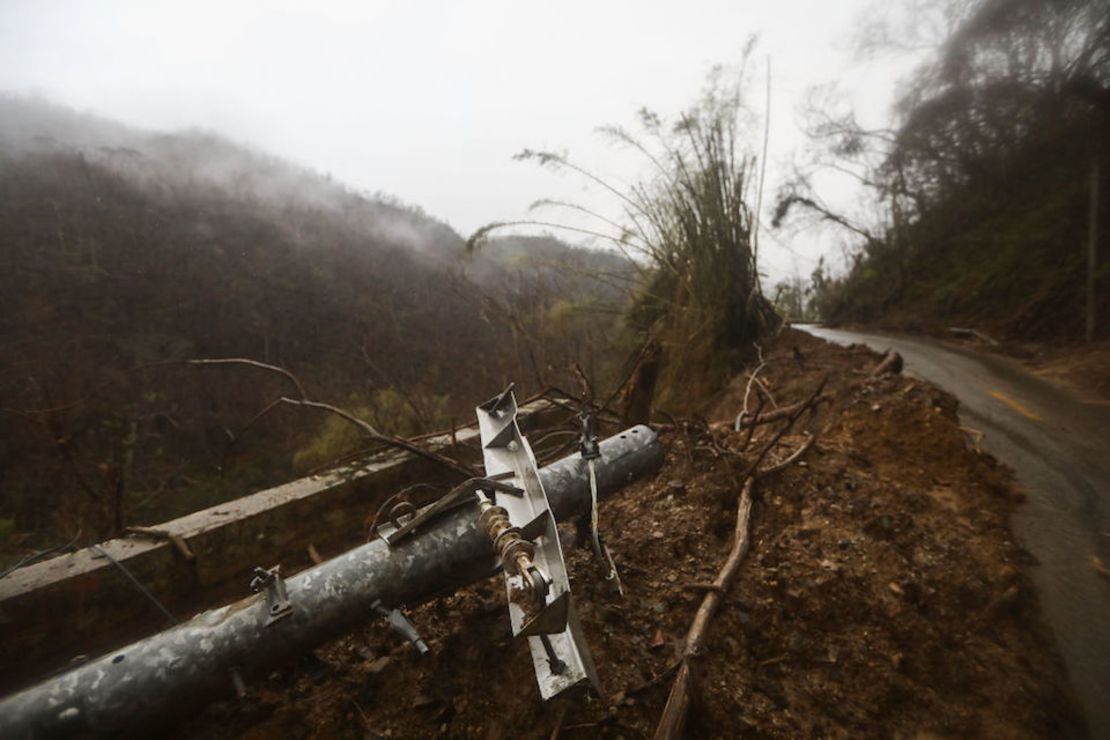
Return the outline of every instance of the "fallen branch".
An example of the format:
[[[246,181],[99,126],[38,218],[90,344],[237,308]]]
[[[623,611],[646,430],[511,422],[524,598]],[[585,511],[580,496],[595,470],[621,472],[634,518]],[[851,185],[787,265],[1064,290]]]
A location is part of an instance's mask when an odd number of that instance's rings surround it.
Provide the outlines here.
[[[764,408],[764,404],[761,398],[759,405],[758,405],[749,425],[747,425],[747,432],[742,445],[739,449],[740,453],[746,451],[751,441],[762,414]]]
[[[709,624],[737,574],[741,563],[750,548],[749,526],[752,503],[751,491],[754,479],[749,477],[744,483],[738,507],[732,548],[711,589],[707,589],[686,637],[683,658],[655,734],[656,740],[668,740],[681,737],[695,682],[691,670],[690,659],[700,653]]]
[[[878,376],[886,374],[900,374],[904,366],[903,359],[899,353],[889,349],[877,366],[870,371],[869,375],[874,376]]]
[[[812,405],[814,407],[822,403],[832,401],[832,395],[822,394],[812,400],[808,399],[798,403],[780,407],[761,414],[757,420],[754,416],[751,420],[745,420],[741,423],[740,428],[771,423],[791,416],[800,409],[804,409]],[[716,429],[729,426],[728,422],[714,422],[709,427]],[[666,426],[653,423],[654,428]]]
[[[123,530],[124,535],[141,537],[169,542],[180,555],[187,561],[191,562],[195,560],[195,556],[182,536],[167,530],[147,527],[131,526]]]
[[[760,371],[766,365],[763,355],[762,349],[757,342],[756,347],[759,359],[759,363],[755,370],[750,373],[748,382],[746,386],[742,404],[742,408],[735,421],[734,431],[740,431],[742,422],[748,415],[748,406],[749,398],[753,383],[757,382],[757,377]]]
[[[980,331],[972,328],[952,327],[948,327],[948,331],[954,336],[962,338],[972,338],[983,342],[991,346],[998,346],[999,342],[991,337]]]
[[[759,476],[768,474],[797,460],[812,444],[814,436],[810,435],[806,442],[783,462],[763,471],[759,467],[768,453],[807,410],[815,407],[823,397],[822,392],[828,380],[827,374],[807,399],[794,407],[785,424],[762,449],[740,478],[743,482],[737,510],[732,547],[711,588],[707,589],[686,636],[683,654],[676,677],[655,733],[656,740],[673,740],[682,736],[696,682],[691,663],[700,653],[711,621],[738,574],[742,562],[750,548],[750,522],[752,503],[752,487]]]
[[[778,404],[776,400],[764,381],[756,379],[756,386],[762,394],[772,405],[772,406],[777,408]]]
[[[829,398],[822,393],[829,377],[826,373],[811,395],[799,404],[795,404],[786,424],[780,428],[762,450],[740,479],[745,480],[756,472],[763,460],[770,451],[793,426],[800,417],[809,409],[815,409],[822,399]]]
[[[816,436],[806,432],[807,439],[792,453],[780,462],[766,468],[756,471],[756,477],[759,478],[781,471],[799,459],[815,442]]]
[[[543,399],[575,415],[579,413],[584,406],[593,413],[598,421],[620,424],[621,420],[617,413],[603,406],[577,397],[554,385],[547,385],[543,391],[520,402],[519,405],[524,405],[534,400]],[[559,395],[563,400],[553,397]]]

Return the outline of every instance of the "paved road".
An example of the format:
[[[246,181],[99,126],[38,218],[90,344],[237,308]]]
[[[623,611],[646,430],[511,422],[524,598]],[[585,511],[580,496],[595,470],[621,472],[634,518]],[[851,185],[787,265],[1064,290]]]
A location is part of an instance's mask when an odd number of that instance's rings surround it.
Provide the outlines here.
[[[1028,498],[1013,516],[1013,529],[1019,542],[1039,563],[1030,570],[1047,619],[1053,629],[1070,676],[1087,713],[1092,738],[1110,738],[1110,581],[1098,575],[1090,560],[1095,555],[1110,567],[1110,406],[1078,399],[1069,391],[1042,380],[1010,359],[926,340],[801,326],[797,327],[838,344],[863,343],[878,351],[894,349],[903,356],[907,373],[936,384],[959,398],[961,423],[986,432],[982,447],[1013,469]]]

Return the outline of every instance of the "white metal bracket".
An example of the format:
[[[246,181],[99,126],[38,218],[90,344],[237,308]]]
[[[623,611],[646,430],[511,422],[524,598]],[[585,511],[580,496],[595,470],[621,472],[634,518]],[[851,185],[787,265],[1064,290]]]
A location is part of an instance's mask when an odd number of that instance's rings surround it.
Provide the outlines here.
[[[549,584],[543,605],[531,615],[510,598],[509,605],[513,634],[527,636],[541,695],[546,700],[567,689],[587,681],[600,693],[595,668],[572,602],[569,580],[558,537],[556,523],[539,476],[534,454],[517,423],[517,405],[511,386],[502,393],[476,408],[487,476],[522,491],[524,495],[495,491],[495,503],[508,512],[511,524],[535,545],[534,563]],[[510,576],[506,573],[506,587],[511,597],[513,588]]]

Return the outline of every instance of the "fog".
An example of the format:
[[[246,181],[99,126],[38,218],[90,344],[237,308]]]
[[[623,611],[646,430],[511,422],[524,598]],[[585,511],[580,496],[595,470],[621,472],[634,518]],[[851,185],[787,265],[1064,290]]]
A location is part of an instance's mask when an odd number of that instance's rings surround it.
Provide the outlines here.
[[[644,105],[667,116],[693,102],[713,64],[738,65],[748,38],[759,35],[747,68],[749,104],[762,115],[768,64],[770,68],[771,119],[765,210],[805,141],[798,127],[798,109],[812,86],[836,82],[867,126],[885,122],[896,81],[910,69],[913,56],[866,62],[853,52],[857,30],[868,18],[868,1],[744,3],[729,2],[483,3],[65,2],[7,1],[0,5],[0,91],[34,94],[137,127],[166,131],[199,127],[326,174],[356,191],[390,193],[444,221],[465,235],[487,221],[519,218],[533,201],[547,197],[571,199],[611,213],[612,205],[597,188],[510,159],[524,147],[556,149],[607,177],[626,182],[642,174],[643,162],[608,146],[594,131],[601,124],[633,125],[636,110]],[[834,254],[841,238],[833,233],[781,233],[764,231],[761,265],[772,281],[793,273],[809,274],[821,254]],[[830,202],[849,209],[857,194],[849,180],[827,180]]]

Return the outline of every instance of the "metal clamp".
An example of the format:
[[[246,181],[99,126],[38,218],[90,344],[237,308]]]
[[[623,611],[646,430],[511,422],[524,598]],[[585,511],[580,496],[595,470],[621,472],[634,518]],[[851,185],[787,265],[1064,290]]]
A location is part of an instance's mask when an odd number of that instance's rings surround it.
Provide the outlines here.
[[[588,410],[585,409],[578,414],[579,428],[580,432],[579,449],[582,459],[587,460],[597,459],[601,457],[600,446],[593,428],[593,419]]]
[[[596,559],[602,570],[606,580],[614,580],[618,593],[623,597],[623,587],[610,550],[601,537],[598,526],[599,515],[595,464],[601,457],[600,447],[593,429],[592,417],[586,408],[578,416],[580,431],[579,449],[581,457],[587,463],[590,484],[591,502],[589,510],[579,522],[579,531],[586,530]]]
[[[268,617],[264,626],[268,627],[276,622],[289,616],[293,611],[293,607],[288,598],[285,583],[280,574],[280,564],[268,570],[260,567],[254,567],[254,577],[250,583],[250,589],[254,592],[260,592],[264,587],[267,591]]]
[[[470,478],[457,486],[430,505],[418,511],[407,502],[400,502],[392,508],[389,515],[390,523],[396,528],[391,532],[383,536],[384,540],[392,547],[411,535],[416,529],[442,514],[473,501],[475,492],[484,491],[491,493],[497,491],[517,496],[523,495],[523,490],[500,482],[497,475],[486,478]],[[408,507],[400,512],[397,508],[403,505]],[[401,522],[401,515],[408,517],[405,521]]]
[[[371,604],[373,609],[388,620],[390,627],[411,642],[421,655],[429,653],[429,648],[420,636],[415,626],[398,608],[388,609],[382,603],[380,599]]]

